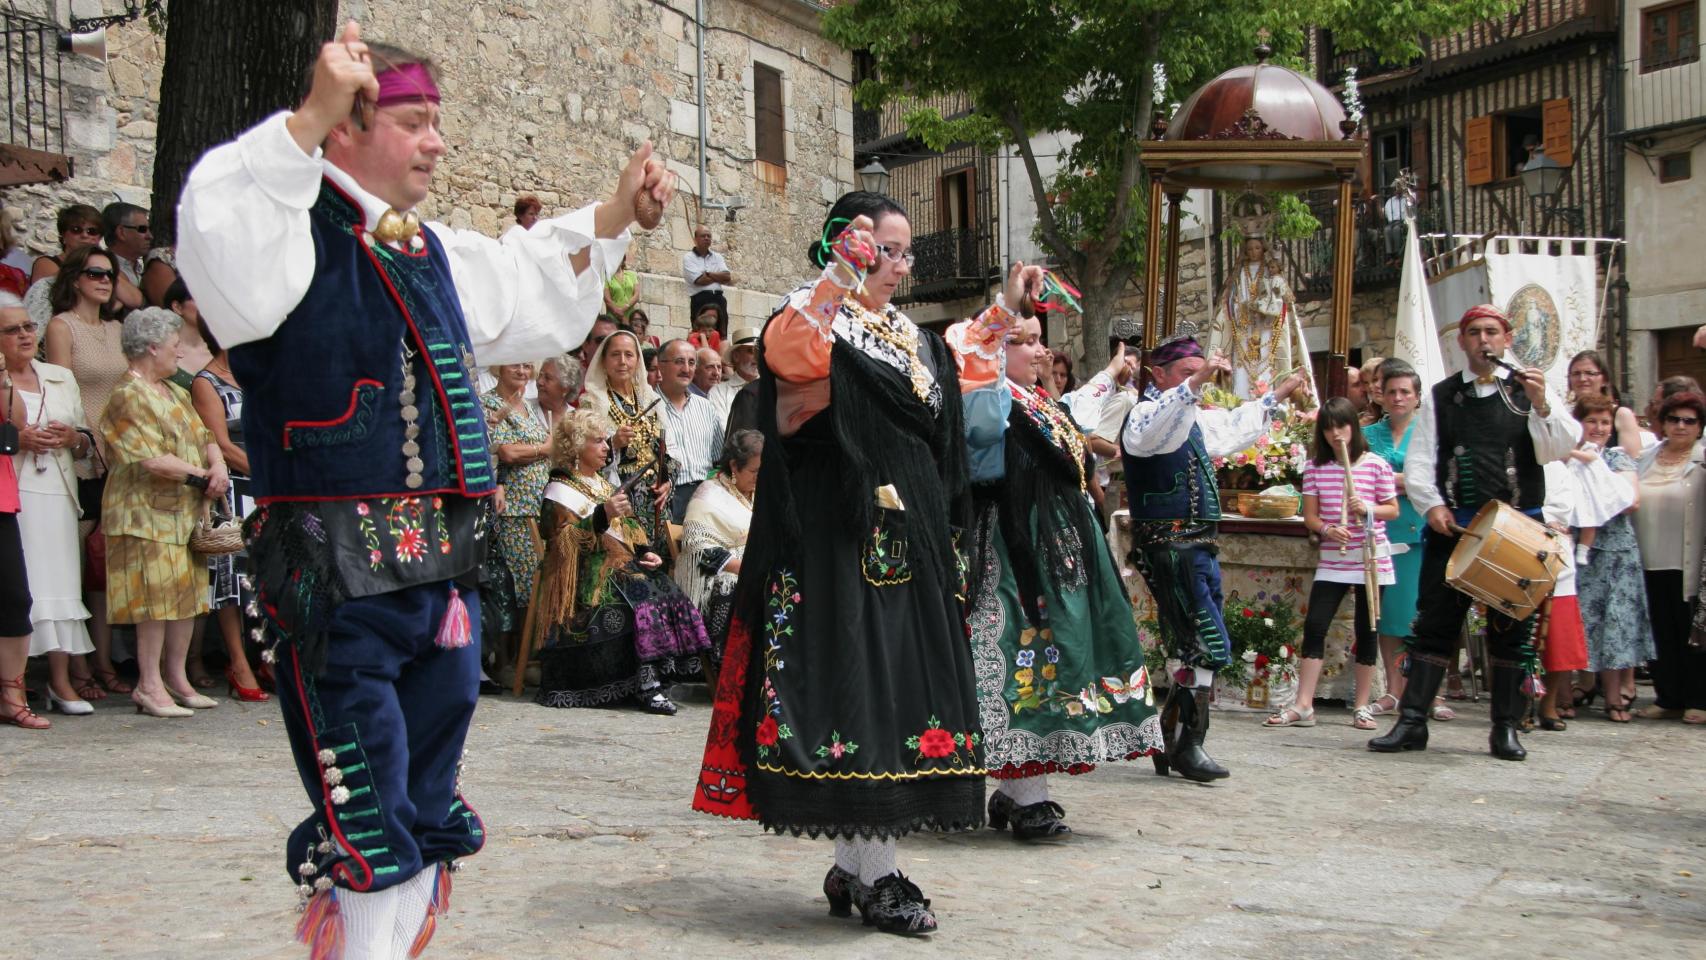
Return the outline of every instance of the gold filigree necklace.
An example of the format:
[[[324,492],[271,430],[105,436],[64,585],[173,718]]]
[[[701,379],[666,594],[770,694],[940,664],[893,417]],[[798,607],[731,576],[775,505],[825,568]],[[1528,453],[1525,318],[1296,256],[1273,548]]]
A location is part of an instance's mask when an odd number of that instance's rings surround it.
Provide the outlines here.
[[[879,340],[893,348],[905,358],[912,390],[921,402],[928,403],[934,382],[921,361],[918,350],[920,333],[915,325],[905,321],[893,325],[888,317],[866,307],[852,295],[842,297],[841,304],[849,309],[862,328]]]

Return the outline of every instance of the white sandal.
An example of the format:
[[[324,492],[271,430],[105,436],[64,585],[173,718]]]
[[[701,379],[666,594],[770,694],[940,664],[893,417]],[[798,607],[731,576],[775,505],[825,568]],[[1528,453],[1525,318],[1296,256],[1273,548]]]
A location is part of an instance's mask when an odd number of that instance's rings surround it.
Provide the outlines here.
[[[1366,730],[1373,730],[1379,728],[1374,718],[1375,714],[1369,706],[1366,705],[1355,709],[1353,716],[1352,726],[1357,729]]]
[[[1315,712],[1312,708],[1305,711],[1293,704],[1272,715],[1263,722],[1265,727],[1312,727],[1316,725]]]
[[[1442,722],[1454,720],[1456,716],[1455,712],[1452,708],[1442,701],[1437,699],[1430,708],[1430,715],[1431,719]]]
[[[1375,699],[1368,707],[1371,716],[1378,716],[1396,712],[1399,705],[1399,700],[1394,694],[1386,693]],[[1387,700],[1392,701],[1390,706],[1384,705]]]

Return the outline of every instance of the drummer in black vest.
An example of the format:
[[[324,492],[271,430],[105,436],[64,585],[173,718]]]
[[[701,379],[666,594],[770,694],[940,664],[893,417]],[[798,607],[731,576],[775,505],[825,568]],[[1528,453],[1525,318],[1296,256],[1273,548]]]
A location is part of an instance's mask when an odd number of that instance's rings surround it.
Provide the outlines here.
[[[1452,659],[1472,598],[1445,583],[1446,566],[1463,528],[1488,501],[1500,500],[1538,520],[1546,496],[1543,463],[1566,456],[1576,443],[1580,428],[1546,386],[1544,371],[1531,367],[1516,373],[1496,363],[1512,344],[1509,319],[1495,307],[1483,304],[1467,310],[1459,323],[1458,343],[1467,358],[1467,369],[1436,384],[1415,426],[1404,477],[1407,496],[1428,522],[1419,591],[1418,613],[1408,645],[1408,682],[1400,702],[1399,719],[1389,734],[1370,740],[1369,749],[1379,752],[1426,749],[1428,710]],[[1500,759],[1521,760],[1527,755],[1517,737],[1525,666],[1532,666],[1534,616],[1520,622],[1489,610],[1487,638],[1491,668],[1492,722],[1489,751]]]

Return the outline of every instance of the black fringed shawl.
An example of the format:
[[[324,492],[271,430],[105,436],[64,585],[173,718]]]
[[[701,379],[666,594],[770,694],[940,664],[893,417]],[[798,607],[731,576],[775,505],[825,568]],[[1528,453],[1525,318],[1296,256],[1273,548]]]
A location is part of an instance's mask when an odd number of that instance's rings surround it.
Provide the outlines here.
[[[873,529],[876,487],[892,482],[901,493],[909,519],[909,539],[915,562],[935,564],[945,584],[958,584],[959,575],[952,530],[968,525],[970,507],[962,408],[957,368],[947,345],[935,333],[919,329],[919,357],[929,367],[941,391],[941,409],[935,412],[911,393],[910,385],[854,346],[838,338],[831,348],[829,407],[816,416],[829,416],[844,467],[838,489],[814,494],[834,496],[843,507],[839,530],[810,532],[811,536],[836,536],[851,545],[861,544]],[[766,438],[747,547],[735,596],[735,611],[749,624],[762,619],[766,583],[774,568],[791,565],[802,537],[792,481],[777,422],[777,379],[765,360],[761,336],[757,426]],[[898,455],[897,432],[925,436],[932,456],[925,461]]]
[[[1051,574],[1060,581],[1074,580],[1069,565],[1076,565],[1080,574],[1092,568],[1093,552],[1105,548],[1080,484],[1079,466],[1068,451],[1052,441],[1015,397],[1010,409],[1004,447],[1004,474],[1000,480],[978,485],[976,493],[980,503],[995,503],[1001,531],[1023,609],[1034,627],[1044,627],[1037,601],[1040,595],[1038,548]],[[980,537],[976,546],[979,551],[991,548],[988,538]],[[1033,512],[1037,521],[1034,534],[1029,522]],[[973,562],[973,571],[986,569],[981,563]],[[994,583],[981,584],[979,589],[993,589]]]

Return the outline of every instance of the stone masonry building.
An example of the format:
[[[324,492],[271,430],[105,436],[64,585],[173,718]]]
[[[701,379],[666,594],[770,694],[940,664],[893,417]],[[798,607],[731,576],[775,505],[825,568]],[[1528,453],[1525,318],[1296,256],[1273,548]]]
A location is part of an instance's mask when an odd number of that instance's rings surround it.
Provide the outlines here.
[[[629,262],[642,276],[642,302],[658,335],[685,332],[687,296],[679,259],[691,247],[700,181],[698,72],[702,42],[706,123],[705,200],[740,207],[704,211],[735,280],[729,295],[732,326],[763,321],[779,298],[812,271],[803,255],[830,203],[853,184],[851,57],[818,33],[823,4],[803,0],[344,0],[339,15],[360,21],[365,34],[430,55],[440,67],[448,154],[441,162],[423,215],[496,236],[509,225],[516,196],[534,193],[551,214],[605,195],[632,149],[649,138],[678,177],[678,198],[660,229],[636,237]],[[81,201],[100,207],[118,198],[148,206],[164,42],[142,21],[109,30],[109,63],[66,55],[61,61],[66,105],[64,151],[76,161],[76,176],[62,184],[15,188],[3,200],[21,222],[20,245],[33,253],[57,250],[52,218],[59,205]],[[116,0],[19,0],[18,10],[58,22],[123,9]]]

